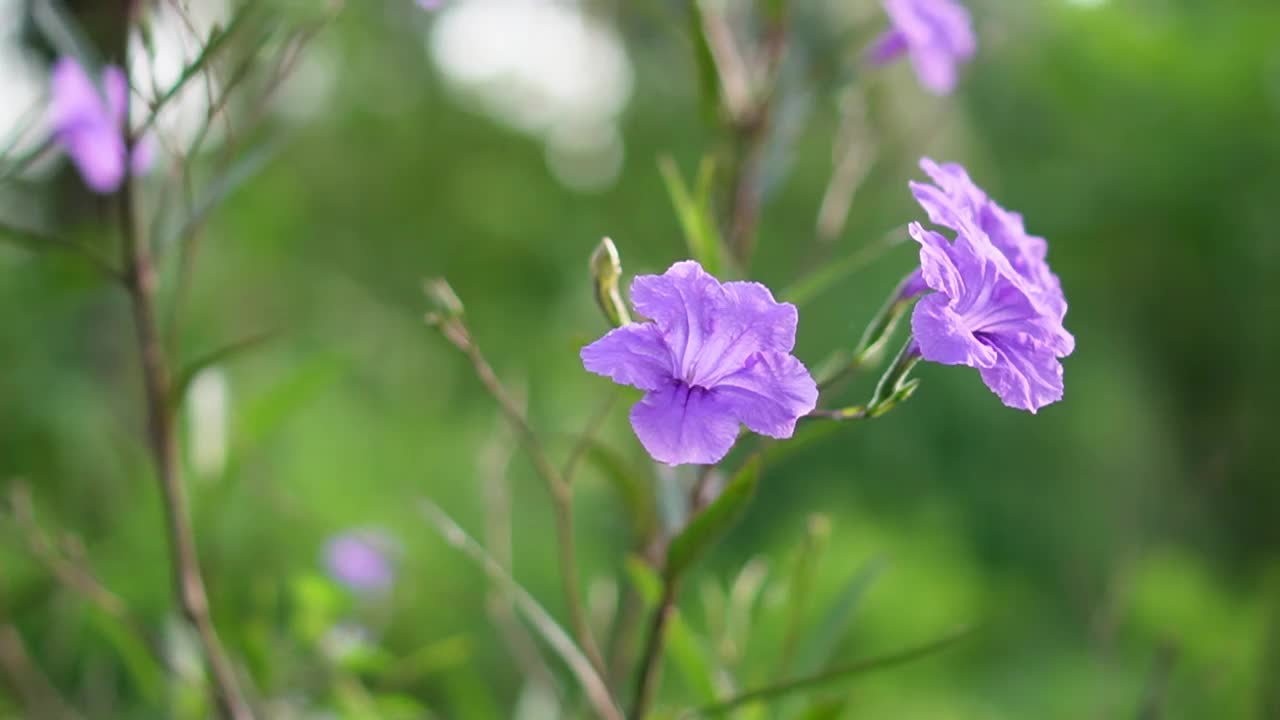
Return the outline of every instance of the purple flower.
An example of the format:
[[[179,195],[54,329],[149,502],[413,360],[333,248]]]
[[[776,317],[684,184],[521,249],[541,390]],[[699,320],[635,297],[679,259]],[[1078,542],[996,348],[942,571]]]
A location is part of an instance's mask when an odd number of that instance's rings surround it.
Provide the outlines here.
[[[878,38],[868,56],[873,64],[884,64],[895,60],[903,54],[908,54],[921,84],[936,95],[947,95],[953,90],[957,81],[957,66],[972,57],[977,46],[969,12],[956,0],[884,0],[885,9],[893,26]]]
[[[361,592],[382,592],[390,588],[395,578],[394,563],[391,556],[394,543],[380,533],[369,531],[350,531],[336,536],[327,543],[324,554],[325,564],[330,574],[335,580],[353,590]]]
[[[1045,262],[1046,240],[1026,234],[1021,216],[999,207],[978,188],[960,165],[939,165],[926,158],[920,165],[936,184],[910,183],[911,190],[932,221],[957,233],[954,242],[913,222],[909,232],[921,246],[921,270],[924,281],[935,292],[923,298],[914,310],[911,327],[922,358],[945,364],[970,366],[979,369],[985,383],[1009,406],[1034,411],[1063,397],[1062,367],[1059,359],[1074,351],[1074,338],[1062,325],[1067,306],[1059,281]]]
[[[125,74],[119,67],[109,66],[103,69],[101,92],[76,59],[65,57],[55,63],[51,76],[51,121],[55,139],[66,151],[90,188],[99,193],[111,193],[117,189],[125,177],[127,148],[123,132],[126,119],[128,84]],[[133,173],[142,173],[150,163],[151,153],[146,142],[138,144],[129,162]]]
[[[721,460],[734,444],[742,424],[755,432],[779,439],[792,436],[797,419],[814,409],[818,394],[816,384],[803,364],[790,353],[794,345],[798,315],[794,305],[776,302],[768,288],[754,282],[719,282],[692,260],[674,264],[664,275],[636,276],[630,294],[637,311],[653,321],[620,326],[580,351],[585,369],[648,392],[631,411],[631,424],[644,447],[654,459],[672,465],[689,463],[713,464]]]
[[[417,0],[417,4],[421,9],[430,10],[438,9],[442,4],[442,0]]]

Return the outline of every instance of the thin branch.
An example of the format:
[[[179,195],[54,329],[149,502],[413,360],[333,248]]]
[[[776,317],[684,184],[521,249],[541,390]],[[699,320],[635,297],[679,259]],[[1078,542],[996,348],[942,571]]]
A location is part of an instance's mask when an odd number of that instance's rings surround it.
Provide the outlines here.
[[[54,579],[117,621],[147,649],[160,667],[169,667],[168,661],[163,651],[150,637],[144,625],[121,598],[102,584],[82,558],[70,557],[57,549],[36,521],[30,492],[26,485],[19,482],[11,489],[10,500],[11,516],[17,529],[21,532],[32,555],[47,569]]]
[[[657,688],[662,666],[662,657],[665,646],[666,631],[675,612],[679,589],[679,581],[677,579],[665,584],[659,604],[651,620],[635,684],[632,709],[629,717],[633,720],[643,720],[652,704]]]
[[[573,631],[596,672],[601,676],[606,675],[606,667],[590,628],[581,600],[577,574],[576,554],[573,528],[572,487],[551,461],[542,444],[530,426],[523,411],[504,386],[480,350],[459,312],[445,317],[432,315],[427,321],[437,327],[445,337],[468,357],[478,379],[497,403],[510,424],[514,428],[553,501],[562,588]]]
[[[161,486],[176,597],[183,614],[196,630],[208,662],[216,700],[221,714],[229,720],[251,720],[253,714],[239,687],[234,668],[217,633],[210,616],[208,599],[200,568],[184,481],[181,475],[175,424],[171,401],[171,378],[158,329],[155,298],[157,281],[147,244],[137,230],[131,178],[127,178],[119,193],[124,275],[135,325],[144,381],[152,461]]]
[[[13,690],[31,712],[30,717],[49,718],[53,720],[73,720],[81,717],[60,694],[30,658],[20,634],[12,624],[0,625],[0,668],[9,678]]]
[[[45,250],[53,250],[73,253],[91,264],[97,271],[110,280],[121,280],[122,274],[113,264],[90,247],[62,237],[48,234],[40,230],[15,225],[0,221],[0,238],[6,239],[20,246],[34,251]]]
[[[527,618],[566,663],[579,681],[596,711],[604,720],[624,720],[601,676],[595,670],[584,654],[541,605],[525,590],[477,543],[437,506],[429,501],[423,501],[423,509],[434,526],[450,544],[461,551],[486,570],[492,579],[504,585]]]
[[[481,454],[479,465],[485,497],[485,518],[486,544],[495,560],[509,572],[512,567],[511,490],[507,474],[513,454],[509,425],[501,421]],[[533,640],[524,627],[517,620],[514,600],[508,588],[500,584],[494,584],[492,593],[488,599],[487,608],[511,654],[526,676],[550,689],[557,697],[561,696],[560,688]]]
[[[776,104],[777,77],[784,57],[789,22],[785,11],[773,16],[765,28],[758,55],[749,64],[739,56],[730,26],[723,15],[710,9],[705,2],[702,6],[704,30],[721,79],[736,156],[729,182],[730,202],[726,232],[722,233],[744,272],[749,267],[754,248],[763,190],[766,151]]]
[[[227,26],[219,32],[213,33],[197,57],[185,67],[177,79],[163,95],[148,102],[149,115],[139,128],[133,133],[139,137],[152,127],[163,108],[179,94],[188,83],[210,63],[214,55],[221,47],[236,31],[248,15],[252,4],[246,4],[235,16]]]
[[[770,700],[796,692],[812,689],[850,677],[901,665],[933,654],[950,647],[971,634],[974,628],[970,626],[961,628],[937,640],[899,651],[834,667],[816,674],[779,683],[744,692],[729,699],[687,711],[680,717],[685,718],[722,714],[750,703]]]
[[[840,125],[833,143],[833,168],[823,195],[816,221],[816,237],[821,246],[830,246],[844,230],[856,192],[869,173],[877,153],[878,143],[866,119],[865,102],[855,88],[848,88],[848,95],[844,98],[840,115]]]
[[[849,407],[829,410],[827,409],[816,409],[810,412],[807,417],[819,418],[839,421],[867,419],[868,415],[867,409],[863,406],[851,406]]]
[[[618,398],[618,391],[616,386],[610,388],[605,397],[589,418],[586,424],[578,435],[563,468],[562,475],[566,483],[571,485],[575,473],[579,464],[590,448],[595,437],[603,425],[605,419],[610,413]]]
[[[631,717],[635,720],[643,720],[651,705],[659,683],[667,630],[671,617],[675,613],[681,584],[680,573],[672,573],[669,564],[664,573],[664,584],[661,598],[650,623],[649,631],[636,678]],[[689,500],[690,506],[686,527],[698,519],[700,513],[717,498],[712,486],[716,477],[715,466],[704,466],[700,470]],[[752,463],[758,463],[769,446],[768,441],[760,443],[733,474],[737,475]],[[670,562],[669,546],[664,543],[659,554],[665,564]]]

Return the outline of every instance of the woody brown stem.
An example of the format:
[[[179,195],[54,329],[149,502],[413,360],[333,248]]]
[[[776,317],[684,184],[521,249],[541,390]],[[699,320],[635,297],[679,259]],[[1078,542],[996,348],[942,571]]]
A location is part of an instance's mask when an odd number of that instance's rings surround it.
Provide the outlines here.
[[[125,285],[129,295],[140,356],[145,394],[149,442],[153,465],[161,487],[176,598],[183,615],[196,631],[209,667],[214,694],[221,715],[229,720],[252,720],[253,714],[239,687],[234,669],[211,620],[207,594],[200,568],[184,481],[181,476],[172,400],[170,375],[159,333],[156,315],[156,275],[147,246],[138,233],[132,198],[132,182],[127,178],[119,193],[119,209]]]

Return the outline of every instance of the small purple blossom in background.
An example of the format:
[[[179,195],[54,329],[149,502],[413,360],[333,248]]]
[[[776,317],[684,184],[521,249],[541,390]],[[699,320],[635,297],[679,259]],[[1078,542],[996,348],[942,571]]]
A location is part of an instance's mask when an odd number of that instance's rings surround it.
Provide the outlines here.
[[[969,11],[956,0],[884,0],[884,6],[893,26],[877,39],[868,56],[873,64],[884,65],[907,53],[922,85],[933,94],[946,95],[953,91],[957,83],[958,73],[957,66],[971,58],[976,50],[976,42]]]
[[[433,10],[438,9],[441,7],[443,0],[416,0],[418,6],[425,10]]]
[[[131,158],[126,159],[127,150],[124,134],[128,87],[126,76],[119,67],[109,66],[103,69],[102,91],[95,85],[79,62],[72,58],[65,57],[57,61],[51,73],[51,122],[55,139],[65,150],[89,187],[99,193],[110,193],[119,188],[128,170],[136,174],[144,173],[151,161],[152,155],[148,142],[139,143]]]
[[[327,543],[324,553],[324,561],[330,575],[338,582],[353,590],[361,592],[383,592],[391,587],[395,579],[395,569],[392,557],[393,543],[380,533],[368,531],[351,531],[336,536]]]
[[[1007,406],[1032,411],[1061,399],[1063,390],[1061,359],[1074,351],[1074,338],[1062,325],[1067,308],[1058,277],[1047,267],[1045,239],[1026,234],[1021,216],[1004,210],[978,188],[959,164],[939,165],[926,158],[920,165],[936,184],[909,183],[914,195],[932,222],[957,232],[954,242],[913,222],[909,232],[920,245],[921,272],[926,285],[935,292],[923,298],[915,308],[912,320],[913,336],[921,357],[934,362],[978,368],[986,384]]]
[[[644,447],[654,459],[669,464],[713,464],[721,460],[735,443],[741,424],[755,432],[775,438],[790,438],[798,418],[814,410],[818,394],[816,384],[803,364],[792,354],[798,317],[795,305],[776,302],[768,288],[753,282],[719,282],[693,261],[675,263],[664,275],[636,276],[631,286],[631,297],[637,311],[653,321],[620,326],[580,351],[586,370],[648,392],[631,411],[631,424]]]

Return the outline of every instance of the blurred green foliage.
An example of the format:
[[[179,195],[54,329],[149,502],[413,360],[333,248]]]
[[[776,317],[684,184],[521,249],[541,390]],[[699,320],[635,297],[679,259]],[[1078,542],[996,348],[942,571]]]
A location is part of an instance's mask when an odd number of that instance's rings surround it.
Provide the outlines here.
[[[849,256],[920,215],[905,187],[919,155],[965,162],[977,181],[1051,243],[1050,259],[1066,290],[1078,350],[1066,362],[1067,399],[1033,416],[1004,408],[969,370],[921,365],[916,396],[880,420],[851,424],[768,465],[745,519],[694,573],[683,599],[660,705],[667,710],[780,679],[779,661],[810,669],[907,647],[977,622],[975,634],[947,653],[811,694],[814,718],[1274,718],[1280,710],[1280,481],[1273,437],[1280,424],[1280,289],[1280,7],[1273,2],[988,2],[976,3],[983,47],[953,100],[926,99],[902,65],[865,77],[863,85],[881,148],[832,253]],[[430,495],[469,529],[483,527],[485,453],[512,442],[464,359],[423,325],[422,277],[445,275],[466,303],[471,328],[501,375],[526,395],[532,422],[563,458],[609,384],[582,371],[576,349],[603,331],[585,263],[602,235],[615,238],[627,273],[656,272],[689,253],[657,161],[668,154],[686,179],[720,140],[700,106],[697,55],[664,3],[598,3],[619,25],[635,68],[635,94],[621,121],[627,164],[613,187],[587,195],[560,187],[548,171],[540,143],[457,106],[423,52],[430,18],[354,2],[308,51],[325,55],[333,92],[304,124],[267,127],[285,149],[213,214],[177,340],[186,360],[265,330],[273,339],[223,365],[230,383],[230,462],[213,478],[188,470],[215,620],[278,718],[329,707],[344,717],[502,718],[532,701],[484,606],[486,578],[426,527],[415,500]],[[144,455],[138,374],[125,298],[73,257],[0,247],[0,485],[26,479],[44,527],[81,536],[96,574],[168,643],[192,643],[175,629],[157,493]],[[203,712],[196,681],[158,687],[155,661],[34,561],[20,532],[6,523],[0,545],[0,618],[17,625],[42,672],[92,717],[158,717]],[[778,290],[790,285],[813,260],[814,219],[829,174],[839,78],[822,60],[856,52],[825,31],[818,3],[795,3],[802,120],[765,202],[753,276]],[[602,424],[600,462],[586,462],[578,478],[578,531],[585,583],[622,592],[636,581],[631,519],[610,475],[618,457],[651,483],[660,482],[626,425],[627,394]],[[915,259],[903,243],[803,306],[797,354],[813,366],[838,347],[847,350]],[[511,461],[515,576],[554,613],[561,613],[550,507],[522,454]],[[383,527],[402,544],[400,582],[387,598],[352,597],[324,577],[319,555],[326,536],[357,525]],[[817,550],[807,530],[815,511],[831,525]],[[849,401],[869,395],[874,378],[859,377]],[[0,714],[15,715],[17,696],[0,695]],[[757,706],[737,717],[771,717]]]

